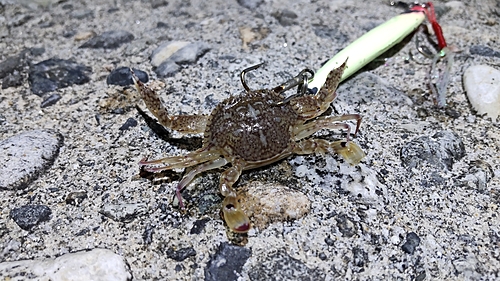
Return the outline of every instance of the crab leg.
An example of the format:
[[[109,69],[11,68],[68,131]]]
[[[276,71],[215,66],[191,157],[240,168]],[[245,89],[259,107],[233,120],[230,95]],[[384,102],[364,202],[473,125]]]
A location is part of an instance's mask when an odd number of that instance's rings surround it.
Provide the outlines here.
[[[184,177],[178,184],[176,188],[176,195],[178,199],[180,208],[183,209],[184,205],[182,201],[182,197],[180,192],[191,182],[196,175],[205,171],[222,167],[228,163],[226,159],[224,158],[219,158],[203,164],[202,164],[198,166],[187,174]]]
[[[316,153],[323,154],[327,152],[334,152],[341,155],[348,163],[352,165],[358,165],[362,158],[366,156],[359,146],[353,142],[338,141],[332,142],[322,139],[306,139],[298,142],[294,148],[293,152],[297,154],[307,154]]]
[[[134,83],[137,90],[140,94],[150,112],[153,113],[160,123],[164,126],[182,133],[203,133],[209,116],[199,115],[169,115],[167,110],[161,101],[157,93],[151,88],[143,84],[131,70]]]
[[[178,156],[168,157],[160,159],[148,161],[146,158],[140,161],[138,165],[143,166],[160,165],[157,167],[145,167],[145,170],[151,172],[159,172],[163,170],[167,170],[179,168],[183,168],[193,166],[205,162],[216,159],[220,157],[220,153],[213,151],[208,151],[200,149],[199,150],[189,153],[183,156]]]
[[[250,222],[248,216],[242,211],[240,203],[236,193],[232,187],[233,185],[238,179],[241,174],[244,164],[240,161],[236,160],[232,162],[232,166],[226,170],[221,174],[219,187],[221,193],[224,197],[222,209],[225,222],[231,230],[231,231],[239,233],[244,233],[248,231],[250,227]]]
[[[348,114],[340,116],[333,116],[321,117],[311,122],[294,127],[294,140],[300,140],[305,138],[309,136],[322,129],[343,129],[347,131],[347,141],[349,141],[351,132],[349,124],[345,123],[335,123],[337,122],[347,120],[356,120],[356,129],[353,135],[356,135],[359,130],[360,125],[362,118],[359,114]]]

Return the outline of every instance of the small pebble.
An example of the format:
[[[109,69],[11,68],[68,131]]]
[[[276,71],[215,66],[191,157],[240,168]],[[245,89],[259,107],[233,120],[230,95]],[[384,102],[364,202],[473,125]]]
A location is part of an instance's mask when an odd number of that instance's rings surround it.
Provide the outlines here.
[[[2,79],[11,74],[16,70],[20,71],[23,64],[22,63],[22,55],[15,55],[17,56],[12,56],[5,59],[4,61],[0,62],[0,79]]]
[[[181,41],[174,41],[172,42],[164,42],[155,50],[151,56],[151,63],[156,66],[155,73],[160,77],[170,77],[180,70],[179,64],[190,64],[195,62],[211,48],[205,42],[196,42],[192,43]]]
[[[92,71],[89,67],[73,62],[75,61],[52,58],[33,65],[30,67],[29,80],[32,92],[37,95],[41,96],[45,93],[53,91],[60,88],[64,88],[76,84],[80,85],[88,82],[91,80],[87,75]]]
[[[186,247],[188,248],[183,248],[176,250],[172,249],[174,248],[169,248],[166,252],[166,256],[176,261],[180,262],[186,259],[191,256],[196,256],[196,251],[191,247]]]
[[[56,104],[62,97],[58,94],[56,93],[51,95],[42,101],[41,106],[41,108],[43,108]]]
[[[79,191],[77,192],[72,192],[68,194],[65,200],[66,204],[74,205],[77,206],[86,199],[88,198],[87,192],[83,191]]]
[[[203,218],[203,219],[198,220],[193,223],[193,226],[190,231],[190,234],[199,234],[202,232],[206,225],[206,223],[210,221],[211,220],[207,218]]]
[[[480,115],[485,114],[495,120],[500,114],[500,71],[488,65],[476,65],[470,67],[465,71],[463,76],[464,86],[468,98],[472,106]]]
[[[239,246],[232,245],[227,243],[222,243],[219,247],[215,255],[211,256],[209,260],[205,269],[205,281],[238,280],[238,275],[242,272],[243,266],[250,257],[252,253],[251,249]],[[266,280],[264,279],[251,279],[254,280]]]
[[[420,167],[425,163],[438,169],[444,169],[451,170],[454,162],[459,160],[464,157],[466,152],[464,144],[460,137],[456,133],[449,131],[441,131],[434,134],[431,138],[427,136],[422,136],[412,140],[404,145],[401,150],[400,155],[402,163],[409,170]]]
[[[170,60],[167,60],[161,64],[154,70],[158,77],[162,78],[171,77],[175,75],[180,69],[180,66],[176,63]]]
[[[472,55],[477,55],[489,57],[500,57],[500,52],[496,51],[489,47],[480,45],[472,45],[469,50]]]
[[[136,119],[129,117],[126,121],[119,129],[120,131],[124,131],[130,129],[132,127],[136,127],[138,124],[137,120],[134,120]]]
[[[79,47],[82,48],[97,48],[112,49],[117,48],[123,44],[130,42],[134,39],[134,35],[129,32],[122,30],[117,30],[113,31],[109,31],[102,34],[94,37]]]
[[[89,251],[84,251],[62,255],[54,259],[48,259],[24,260],[0,263],[0,270],[2,279],[7,280],[70,280],[77,281],[100,280],[127,281],[132,279],[132,274],[128,265],[124,257],[106,249],[93,249]]]
[[[252,217],[251,221],[254,226],[260,229],[265,229],[270,224],[274,222],[280,222],[290,220],[298,219],[307,214],[310,210],[311,203],[307,196],[299,192],[278,184],[265,184],[255,181],[244,187],[241,193],[241,201],[242,207],[246,214]]]
[[[289,26],[297,24],[297,22],[296,20],[298,17],[296,13],[290,10],[286,9],[283,10],[272,14],[272,16],[276,18],[280,24],[280,25],[285,26]]]
[[[158,47],[154,50],[151,56],[151,64],[155,67],[157,67],[162,63],[169,58],[176,52],[181,49],[190,44],[190,42],[184,41],[167,41],[169,42],[164,42]]]
[[[129,67],[121,67],[114,69],[107,77],[106,81],[108,85],[116,85],[123,86],[132,85],[134,84],[132,78],[131,72]],[[141,82],[146,83],[150,80],[149,79],[147,73],[143,71],[134,68],[132,69]]]
[[[146,214],[148,209],[147,205],[143,203],[123,203],[121,204],[105,204],[102,208],[100,212],[107,217],[108,217],[115,221],[129,223],[137,217]]]
[[[18,226],[24,230],[29,231],[35,226],[42,222],[50,220],[50,215],[51,217],[52,212],[50,208],[44,205],[26,205],[21,207],[10,210],[10,217],[15,221]]]
[[[96,36],[96,33],[92,31],[81,31],[83,32],[79,32],[74,35],[74,40],[76,41],[80,41],[87,40],[92,37]]]
[[[60,147],[63,145],[63,136],[58,132],[51,130],[33,130],[13,136],[0,142],[0,189],[16,190],[26,188],[29,184],[35,180],[51,167],[58,155]]]
[[[2,83],[2,89],[5,89],[11,87],[17,87],[22,85],[23,83],[23,77],[20,72],[16,71],[12,72],[14,73],[9,74],[3,78]]]
[[[401,249],[406,253],[411,254],[413,254],[416,248],[419,244],[420,243],[420,239],[418,235],[416,233],[412,232],[411,232],[407,234],[406,238],[406,242],[402,245]]]
[[[248,9],[253,10],[260,6],[263,2],[263,0],[237,0],[238,4]]]
[[[308,281],[317,280],[326,280],[324,271],[319,268],[310,268],[302,261],[292,257],[284,250],[280,249],[273,249],[273,254],[259,256],[254,258],[258,261],[251,264],[254,265],[248,270],[249,280],[310,280]],[[218,279],[221,280],[237,280],[235,279]]]

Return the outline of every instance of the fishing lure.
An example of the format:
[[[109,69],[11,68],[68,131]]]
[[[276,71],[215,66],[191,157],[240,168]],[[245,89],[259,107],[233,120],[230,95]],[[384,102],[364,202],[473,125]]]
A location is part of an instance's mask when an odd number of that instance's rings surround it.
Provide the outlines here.
[[[411,5],[408,11],[393,18],[371,30],[362,36],[345,48],[332,58],[316,72],[312,80],[309,81],[308,86],[311,91],[315,92],[322,87],[329,72],[340,65],[347,60],[347,67],[341,79],[343,81],[367,64],[400,42],[407,36],[418,28],[424,21],[427,17],[432,26],[437,38],[440,50],[433,58],[429,79],[435,71],[437,62],[443,58],[447,58],[447,67],[436,88],[430,80],[430,87],[436,98],[436,104],[441,107],[446,106],[446,89],[449,79],[449,75],[453,61],[453,56],[448,48],[442,32],[442,30],[436,19],[433,5],[430,1],[424,4],[417,4]]]

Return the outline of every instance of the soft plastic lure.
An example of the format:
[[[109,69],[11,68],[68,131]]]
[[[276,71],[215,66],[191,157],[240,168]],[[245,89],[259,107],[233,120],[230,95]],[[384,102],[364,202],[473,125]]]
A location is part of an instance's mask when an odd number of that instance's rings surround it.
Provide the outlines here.
[[[346,79],[367,64],[400,42],[417,28],[427,17],[431,24],[437,37],[440,50],[434,57],[431,68],[431,74],[435,72],[437,62],[444,57],[448,59],[447,67],[442,78],[438,82],[437,88],[430,82],[431,91],[436,95],[436,103],[441,107],[445,106],[446,87],[449,80],[449,74],[453,60],[451,53],[447,48],[441,28],[437,22],[435,17],[434,8],[431,2],[423,4],[416,4],[412,6],[408,12],[399,15],[393,18],[371,30],[345,48],[332,58],[322,67],[318,70],[313,79],[309,82],[308,87],[314,92],[320,89],[323,85],[329,72],[343,63],[347,58],[347,68],[342,76],[341,81]]]

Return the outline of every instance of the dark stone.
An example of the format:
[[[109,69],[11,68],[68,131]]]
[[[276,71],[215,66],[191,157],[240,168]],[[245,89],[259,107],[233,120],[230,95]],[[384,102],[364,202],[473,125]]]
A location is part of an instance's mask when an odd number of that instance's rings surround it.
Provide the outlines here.
[[[85,191],[81,191],[79,192],[72,192],[68,194],[65,200],[66,204],[69,204],[77,206],[84,200],[88,198],[87,194]]]
[[[240,274],[242,270],[243,266],[250,257],[252,253],[250,249],[243,247],[233,245],[226,243],[222,243],[219,247],[216,253],[212,256],[207,265],[205,269],[205,281],[215,281],[224,280],[229,281],[238,279],[238,274]],[[264,279],[259,279],[251,278],[251,280],[266,280]]]
[[[126,121],[119,129],[121,131],[127,130],[132,127],[136,127],[138,124],[138,123],[135,119],[130,117]]]
[[[145,245],[150,245],[153,241],[154,227],[155,229],[154,225],[147,225],[146,229],[145,230],[142,235],[143,241]]]
[[[161,22],[161,21],[157,23],[156,27],[159,28],[168,28],[169,26],[167,23],[163,22]]]
[[[314,25],[313,28],[315,35],[322,38],[328,39],[332,39],[334,42],[339,43],[344,43],[348,41],[349,37],[345,34],[340,31],[336,28],[331,28],[330,26],[320,25]]]
[[[154,70],[158,77],[162,78],[171,77],[175,75],[175,73],[179,72],[180,68],[178,64],[171,60],[167,60],[162,63]]]
[[[23,77],[20,72],[16,71],[13,71],[15,72],[9,74],[3,78],[2,83],[2,89],[5,89],[11,87],[17,87],[22,85],[23,83]]]
[[[34,56],[39,56],[45,53],[45,48],[41,47],[35,48],[37,47],[29,49],[30,54]]]
[[[90,229],[89,228],[85,228],[81,230],[76,233],[75,232],[75,236],[82,236],[90,232]]]
[[[20,26],[24,24],[34,17],[33,16],[33,15],[22,13],[23,14],[19,14],[13,17],[7,24],[9,26],[15,27]]]
[[[117,85],[122,86],[133,85],[132,75],[129,67],[121,67],[114,69],[107,77],[106,81],[108,85]],[[147,73],[143,71],[133,68],[132,70],[142,83],[147,83],[149,80]]]
[[[353,264],[358,267],[364,267],[366,263],[368,260],[368,256],[367,252],[357,247],[354,247],[352,251],[353,255]]]
[[[499,57],[500,59],[500,52],[496,51],[489,47],[480,45],[475,45],[470,47],[470,53],[473,55],[477,55],[489,57]]]
[[[195,221],[193,224],[193,226],[190,231],[190,234],[200,234],[204,229],[206,225],[206,223],[210,221],[210,219],[208,218],[203,218],[203,219]]]
[[[263,0],[237,0],[238,4],[248,9],[253,10],[255,9],[263,3]]]
[[[357,229],[355,223],[348,218],[347,215],[344,214],[340,215],[336,218],[337,224],[337,226],[340,232],[346,237],[351,237],[357,234]]]
[[[17,135],[11,137],[0,142],[0,171],[0,189],[17,190],[26,188],[30,183],[36,179],[52,166],[59,153],[59,149],[63,144],[63,137],[59,132],[48,129],[46,130],[36,130],[30,131]]]
[[[168,4],[168,2],[164,0],[152,0],[151,3],[152,10],[153,9],[155,9],[160,7],[167,6]]]
[[[14,209],[10,211],[10,216],[16,223],[20,227],[24,230],[29,231],[35,226],[42,222],[50,220],[50,215],[51,217],[52,212],[50,208],[44,205],[27,205]]]
[[[323,259],[323,261],[327,259],[327,257],[325,253],[321,252],[318,256],[322,261]]]
[[[326,237],[325,239],[325,243],[329,246],[334,246],[335,242],[334,240],[329,237]]]
[[[420,243],[420,239],[418,235],[416,233],[412,232],[411,232],[407,234],[406,238],[406,242],[401,247],[404,252],[409,254],[413,254],[416,248],[419,244]]]
[[[272,16],[276,18],[280,24],[280,25],[285,26],[289,26],[297,24],[296,18],[297,19],[298,18],[297,14],[292,11],[288,10],[289,9],[284,9],[284,10],[277,12],[273,13]]]
[[[426,136],[419,137],[405,144],[401,150],[400,157],[404,166],[409,170],[420,167],[425,163],[438,169],[444,169],[451,170],[454,162],[464,157],[466,152],[463,142],[456,133],[448,131],[439,131],[430,138]]]
[[[62,98],[59,94],[55,93],[57,94],[53,94],[42,101],[41,106],[41,108],[44,108],[55,104]]]
[[[122,30],[112,31],[104,32],[103,34],[96,36],[92,38],[81,46],[79,48],[97,48],[112,49],[117,48],[123,44],[130,42],[134,39],[134,35],[126,31]]]
[[[261,257],[257,265],[248,270],[249,280],[263,280],[270,281],[293,280],[310,281],[325,280],[325,275],[323,271],[317,268],[309,268],[301,261],[290,256],[283,250],[278,250],[276,253],[270,256]],[[237,280],[236,277],[232,279],[226,279],[222,278],[216,279],[208,279],[211,280]]]
[[[20,71],[23,65],[22,60],[22,55],[15,55],[17,56],[12,56],[5,59],[4,61],[0,62],[0,79],[4,79],[7,75],[12,74],[15,70]]]
[[[184,260],[191,256],[195,256],[196,255],[196,251],[191,247],[186,247],[188,248],[184,248],[177,250],[172,249],[174,248],[169,248],[166,252],[167,257],[179,262]]]
[[[41,96],[45,93],[70,86],[74,84],[78,84],[80,85],[89,82],[90,78],[86,75],[91,72],[91,68],[78,64],[75,62],[70,60],[56,59],[52,58],[31,66],[29,74],[29,81],[31,85],[32,92],[37,95]]]

